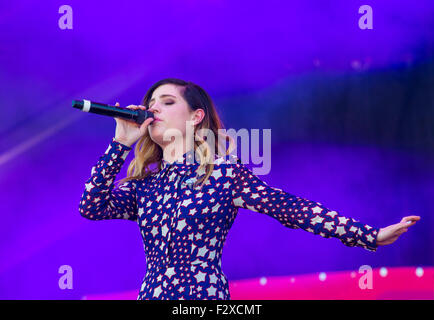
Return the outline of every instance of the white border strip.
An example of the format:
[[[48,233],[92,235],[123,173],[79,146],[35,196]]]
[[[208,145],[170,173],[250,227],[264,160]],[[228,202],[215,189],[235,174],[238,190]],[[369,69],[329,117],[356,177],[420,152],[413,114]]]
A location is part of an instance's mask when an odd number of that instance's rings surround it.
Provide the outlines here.
[[[91,106],[91,102],[88,100],[83,99],[83,107],[82,111],[87,112],[89,112]]]

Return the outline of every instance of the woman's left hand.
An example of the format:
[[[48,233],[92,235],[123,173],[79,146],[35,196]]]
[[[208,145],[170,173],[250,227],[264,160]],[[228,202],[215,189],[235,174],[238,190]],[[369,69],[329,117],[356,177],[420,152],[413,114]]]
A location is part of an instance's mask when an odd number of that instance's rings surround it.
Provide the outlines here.
[[[394,224],[384,228],[380,228],[380,230],[377,236],[377,245],[379,246],[391,244],[397,240],[399,236],[405,232],[407,232],[409,227],[415,225],[416,221],[420,220],[420,216],[407,216],[402,219],[400,223]]]

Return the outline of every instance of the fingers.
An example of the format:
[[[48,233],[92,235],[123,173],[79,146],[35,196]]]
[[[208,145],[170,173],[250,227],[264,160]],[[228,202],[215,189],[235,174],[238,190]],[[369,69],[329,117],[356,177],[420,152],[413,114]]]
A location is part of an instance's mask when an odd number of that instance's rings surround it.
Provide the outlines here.
[[[128,105],[126,108],[134,110],[141,109],[146,110],[146,107],[142,105]],[[153,121],[152,117],[148,122],[148,118],[143,124],[142,122],[142,126],[146,126],[147,125],[151,122]],[[129,120],[123,119],[125,121],[134,124],[136,124],[138,128],[139,126],[136,122]],[[116,102],[115,106],[119,106],[119,102]],[[118,118],[116,116],[115,119],[117,123]]]
[[[142,105],[129,105],[125,108],[133,109],[134,110],[141,109],[146,110],[146,107]],[[120,102],[116,102],[115,106],[120,106],[119,103]]]
[[[408,216],[404,217],[398,225],[399,225],[399,231],[405,232],[407,231],[409,227],[410,227],[417,223],[416,222],[420,220],[420,216]]]
[[[131,105],[127,106],[127,108],[135,110],[140,109],[146,110],[146,107],[142,105]]]
[[[142,130],[144,132],[149,124],[153,122],[154,119],[153,118],[149,118],[145,120],[142,124],[140,128],[140,130]]]
[[[401,219],[400,223],[398,223],[389,227],[392,227],[391,231],[395,236],[399,236],[408,231],[408,228],[412,226],[418,221],[420,220],[420,216],[407,216]]]
[[[413,225],[418,221],[420,220],[420,216],[408,216],[404,217],[401,221],[401,223],[404,223],[408,225],[409,227],[409,225]]]
[[[405,222],[403,227],[408,228],[414,225],[416,222],[410,223],[407,222],[406,224]]]
[[[117,103],[116,101],[115,106],[120,106],[118,101]],[[116,117],[114,117],[114,118],[117,124],[117,122],[118,118]]]
[[[420,220],[420,216],[417,216],[413,215],[411,216],[407,216],[402,219],[404,220]]]
[[[126,107],[126,108],[134,110],[136,110],[144,106],[130,105]],[[125,119],[123,120],[125,121],[132,124],[136,125],[137,127],[141,126],[134,121]]]

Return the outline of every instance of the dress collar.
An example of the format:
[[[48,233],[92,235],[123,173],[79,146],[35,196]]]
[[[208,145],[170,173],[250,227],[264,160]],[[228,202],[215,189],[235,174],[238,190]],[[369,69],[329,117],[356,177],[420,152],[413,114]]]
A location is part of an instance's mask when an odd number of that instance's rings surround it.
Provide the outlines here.
[[[185,153],[180,157],[173,162],[171,163],[167,161],[163,158],[162,161],[162,169],[166,168],[167,166],[171,166],[173,165],[178,167],[182,166],[189,165],[197,164],[198,162],[195,158],[195,152],[193,148]]]

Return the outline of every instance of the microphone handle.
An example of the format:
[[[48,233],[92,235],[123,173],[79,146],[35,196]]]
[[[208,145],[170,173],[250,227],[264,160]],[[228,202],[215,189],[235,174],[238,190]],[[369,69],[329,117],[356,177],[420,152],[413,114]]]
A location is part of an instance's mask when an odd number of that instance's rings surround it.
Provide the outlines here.
[[[136,122],[136,123],[141,124],[149,117],[154,117],[153,113],[146,110],[139,109],[135,110],[113,106],[106,104],[94,102],[90,102],[89,100],[72,100],[72,107],[79,109],[85,112],[96,113],[94,114],[104,115],[112,117],[116,117]]]

